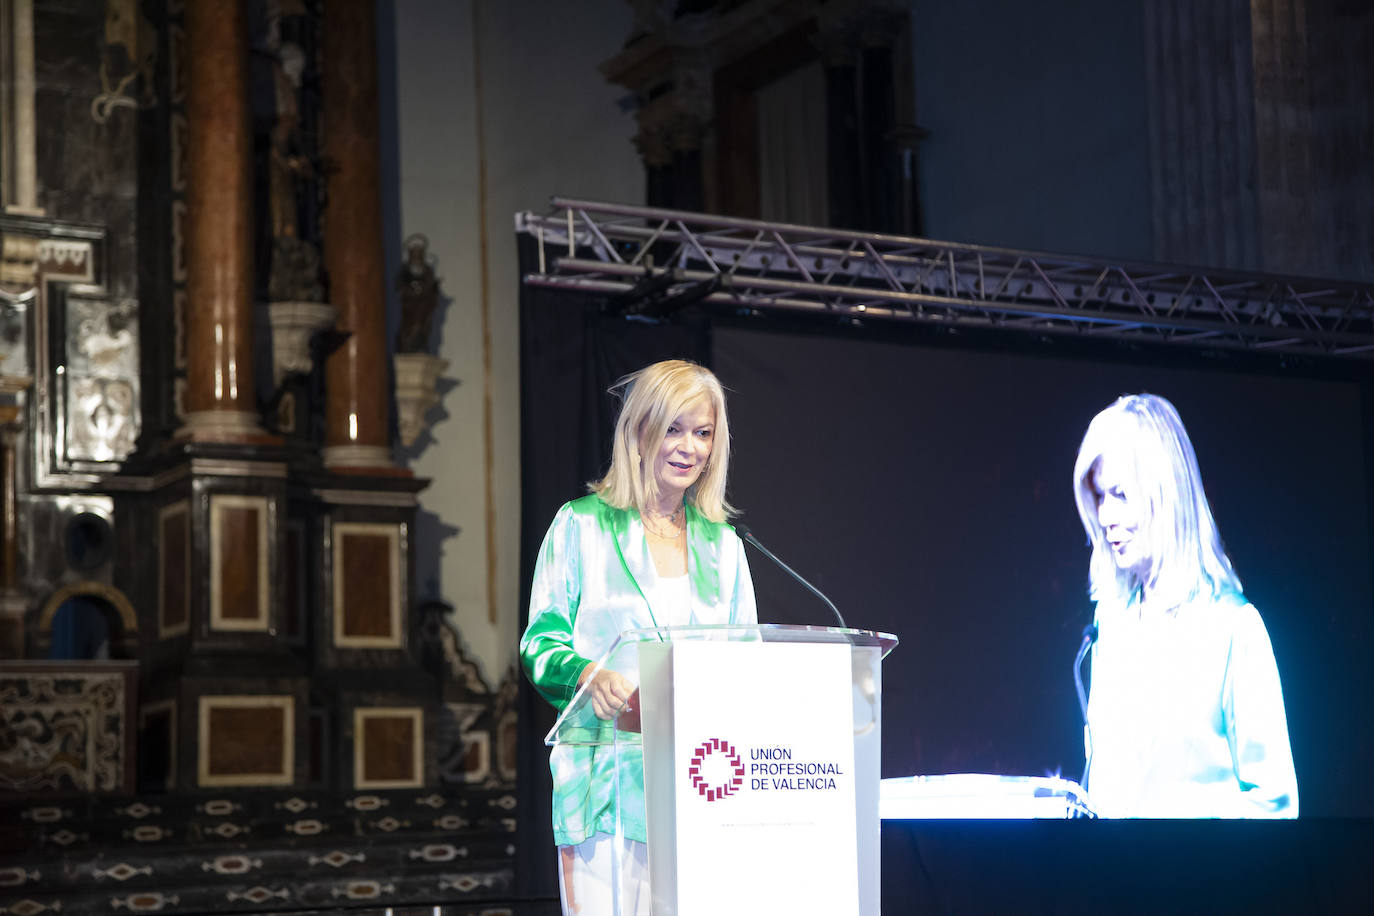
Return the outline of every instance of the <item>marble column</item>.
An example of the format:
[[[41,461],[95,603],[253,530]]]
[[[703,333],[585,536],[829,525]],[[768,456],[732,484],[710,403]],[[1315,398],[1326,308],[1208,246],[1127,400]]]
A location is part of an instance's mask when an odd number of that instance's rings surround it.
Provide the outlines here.
[[[329,299],[338,312],[336,328],[348,338],[326,360],[325,466],[334,471],[387,473],[394,470],[389,440],[389,410],[384,271],[379,168],[376,32],[374,0],[332,0],[323,7],[322,52],[323,154],[329,174],[324,224],[324,262],[329,280]]]
[[[37,195],[34,32],[32,0],[6,0],[0,7],[7,15],[6,29],[8,42],[9,72],[3,75],[12,85],[9,109],[10,121],[6,129],[4,157],[11,160],[6,164],[5,212],[23,215],[41,216],[45,212],[38,206]]]
[[[195,441],[220,442],[260,441],[264,437],[255,408],[253,359],[252,262],[252,137],[249,121],[247,36],[243,0],[222,0],[212,3],[186,3],[185,21],[188,71],[187,140],[188,175],[186,232],[187,284],[187,361],[186,422],[177,436]]]

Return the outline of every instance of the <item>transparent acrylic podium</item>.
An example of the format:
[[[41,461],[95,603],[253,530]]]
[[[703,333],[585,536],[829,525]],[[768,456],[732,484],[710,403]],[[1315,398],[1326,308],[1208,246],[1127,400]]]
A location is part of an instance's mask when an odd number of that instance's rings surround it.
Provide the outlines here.
[[[628,825],[646,824],[654,916],[694,916],[698,911],[754,911],[705,907],[699,900],[700,883],[679,861],[699,864],[730,845],[719,827],[684,827],[682,786],[695,784],[701,795],[746,797],[753,779],[745,778],[750,758],[791,747],[786,732],[780,740],[778,728],[792,728],[799,747],[814,747],[814,734],[843,735],[840,759],[848,762],[852,744],[852,813],[844,803],[844,829],[824,832],[853,837],[838,855],[854,859],[829,869],[822,852],[793,865],[789,859],[771,866],[763,853],[739,899],[794,895],[800,878],[810,894],[821,892],[832,874],[850,876],[837,890],[845,900],[841,911],[867,915],[879,913],[879,802],[881,743],[881,662],[898,642],[893,635],[853,629],[775,625],[717,625],[626,630],[594,667],[626,676],[638,688],[627,708],[611,721],[596,718],[587,689],[578,690],[545,739],[549,747],[574,749],[594,771],[609,775],[616,847],[620,849]],[[700,774],[701,750],[684,764],[684,748],[701,739],[700,730],[679,735],[679,722],[700,721],[689,716],[698,691],[686,661],[723,659],[711,676],[720,683],[744,685],[736,701],[711,707],[711,714],[728,708],[732,744],[718,744],[729,750],[725,780],[711,783]],[[808,805],[834,813],[834,797],[822,778],[783,779],[787,789],[819,784],[817,791],[788,791],[785,809],[805,821]],[[615,916],[632,913],[632,904],[626,904],[618,854],[614,859]],[[828,702],[796,701],[809,682]],[[801,763],[795,772],[835,772],[822,764]],[[768,748],[752,747],[754,732],[769,737]],[[815,669],[808,660],[815,656],[826,663]],[[750,687],[750,677],[768,679]],[[721,862],[725,872],[738,863]],[[814,674],[828,670],[829,680]]]

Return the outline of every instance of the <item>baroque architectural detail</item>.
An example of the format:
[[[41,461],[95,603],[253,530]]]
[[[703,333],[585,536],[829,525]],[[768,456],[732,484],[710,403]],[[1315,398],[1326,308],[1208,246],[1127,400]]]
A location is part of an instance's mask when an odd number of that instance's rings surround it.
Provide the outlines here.
[[[279,387],[289,375],[308,375],[314,368],[311,343],[316,334],[333,326],[336,312],[331,305],[313,301],[272,301],[268,307],[272,333],[273,377],[275,386]]]
[[[127,676],[120,672],[42,674],[6,668],[0,670],[0,731],[11,737],[0,755],[0,792],[67,791],[96,792],[117,790],[125,786],[124,749],[127,728]],[[62,842],[55,833],[52,841]]]
[[[412,447],[431,424],[426,420],[428,412],[440,403],[438,385],[443,372],[449,364],[447,360],[425,353],[396,353],[393,357],[393,362],[399,431],[402,444],[407,447]]]

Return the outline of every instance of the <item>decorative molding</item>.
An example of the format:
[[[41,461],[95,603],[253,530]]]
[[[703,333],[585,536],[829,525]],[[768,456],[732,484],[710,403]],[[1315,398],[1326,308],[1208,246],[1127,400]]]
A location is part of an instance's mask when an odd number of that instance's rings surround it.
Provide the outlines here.
[[[197,779],[200,787],[253,786],[287,786],[294,782],[295,743],[294,739],[295,699],[288,695],[203,695],[199,697]],[[280,756],[269,761],[266,756],[272,752],[274,739],[279,746]],[[226,756],[249,750],[246,759],[226,760]],[[216,735],[216,727],[227,729]],[[233,729],[244,729],[247,733],[239,733]]]
[[[130,601],[119,589],[104,583],[86,580],[69,584],[53,593],[45,603],[39,617],[38,626],[38,633],[42,636],[50,633],[53,619],[57,611],[64,602],[77,595],[93,595],[109,602],[119,614],[126,633],[136,633],[138,629],[136,612]]]
[[[222,494],[211,494],[210,499],[210,626],[211,630],[266,631],[270,630],[271,584],[269,549],[269,515],[273,506],[269,497]],[[251,560],[256,581],[256,611],[253,615],[235,613],[237,609],[224,607],[226,576],[235,581],[250,571],[235,564]],[[251,558],[237,550],[240,545],[228,542],[224,528],[233,513],[251,513],[255,520],[249,523],[255,535]]]
[[[184,424],[176,433],[176,439],[211,442],[231,441],[264,437],[265,432],[260,425],[258,415],[253,411],[221,409],[187,411]]]
[[[446,360],[426,353],[395,353],[393,360],[399,432],[402,444],[409,449],[429,426],[425,419],[428,411],[439,404],[440,398],[437,389],[440,376],[450,363]]]
[[[354,710],[353,734],[354,756],[354,788],[361,789],[419,788],[424,784],[424,710],[420,707],[361,707]],[[388,765],[395,766],[394,770],[378,771]],[[403,756],[404,750],[409,752],[408,760]]]
[[[96,283],[95,261],[96,257],[93,242],[86,240],[47,237],[39,240],[37,248],[37,268],[47,280],[87,283]]]
[[[272,334],[273,377],[275,387],[279,388],[289,375],[308,375],[314,368],[310,343],[315,334],[334,326],[337,312],[333,306],[325,303],[305,301],[270,302],[268,308]]]
[[[311,491],[313,496],[321,502],[332,505],[371,506],[410,508],[418,505],[418,496],[413,492],[396,492],[316,488]]]
[[[353,444],[330,446],[322,448],[321,453],[325,466],[330,469],[343,468],[394,468],[391,449],[385,446]]]

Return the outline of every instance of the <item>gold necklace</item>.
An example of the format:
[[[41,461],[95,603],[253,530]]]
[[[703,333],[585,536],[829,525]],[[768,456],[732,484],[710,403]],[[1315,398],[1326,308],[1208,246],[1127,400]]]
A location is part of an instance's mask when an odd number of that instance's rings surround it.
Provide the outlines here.
[[[661,539],[668,540],[675,540],[682,536],[685,525],[679,526],[679,522],[683,520],[684,508],[680,506],[671,513],[667,514],[659,513],[651,509],[647,510],[641,510],[640,515],[646,531]],[[655,528],[650,522],[651,517],[668,524],[671,529],[672,534],[664,534]]]

